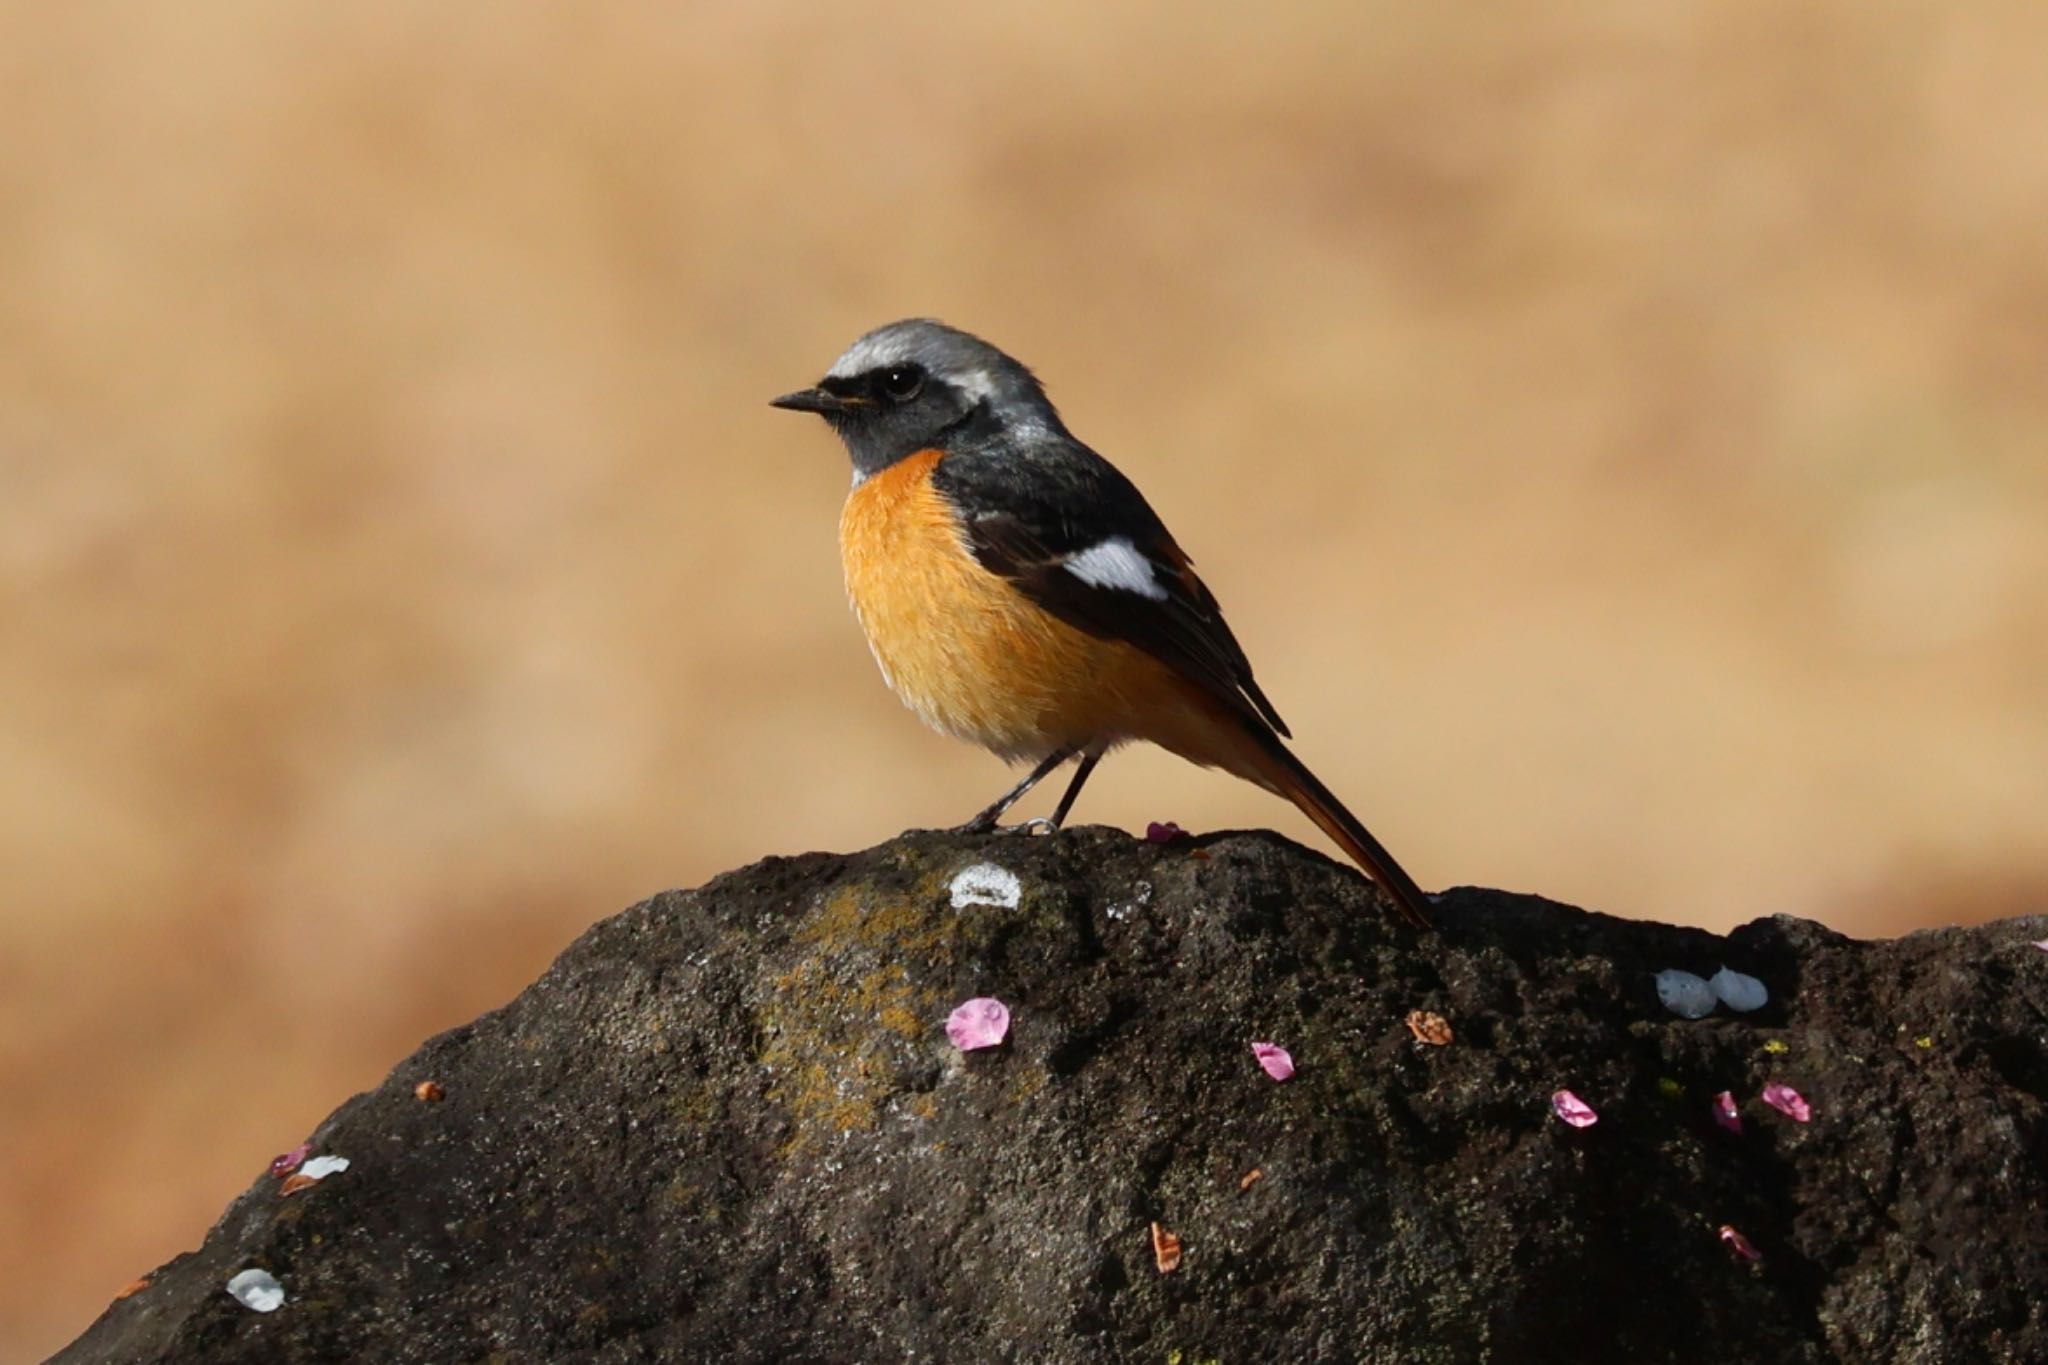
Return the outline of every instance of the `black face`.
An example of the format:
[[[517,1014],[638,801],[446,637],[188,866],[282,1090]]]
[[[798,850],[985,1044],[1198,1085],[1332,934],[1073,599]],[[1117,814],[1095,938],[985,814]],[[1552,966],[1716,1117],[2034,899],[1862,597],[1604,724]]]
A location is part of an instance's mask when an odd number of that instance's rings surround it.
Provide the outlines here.
[[[979,405],[959,388],[912,361],[881,367],[851,376],[828,376],[815,387],[775,399],[772,405],[792,410],[816,412],[828,421],[844,440],[858,472],[863,478],[919,451],[943,445],[949,432],[963,425]]]

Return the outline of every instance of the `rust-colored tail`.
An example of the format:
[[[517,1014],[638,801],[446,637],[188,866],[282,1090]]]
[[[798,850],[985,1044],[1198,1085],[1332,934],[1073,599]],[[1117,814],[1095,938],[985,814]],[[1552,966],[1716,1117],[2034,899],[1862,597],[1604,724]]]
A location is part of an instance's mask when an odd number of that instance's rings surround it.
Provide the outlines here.
[[[1254,732],[1261,760],[1259,780],[1294,803],[1387,892],[1410,923],[1423,928],[1429,927],[1428,897],[1364,825],[1284,745],[1277,735]]]
[[[1177,696],[1147,709],[1146,724],[1131,732],[1202,766],[1221,768],[1290,800],[1313,821],[1393,899],[1404,918],[1417,927],[1429,928],[1429,898],[1369,831],[1287,748],[1283,739],[1265,719],[1244,707],[1226,707],[1206,690],[1176,679]]]

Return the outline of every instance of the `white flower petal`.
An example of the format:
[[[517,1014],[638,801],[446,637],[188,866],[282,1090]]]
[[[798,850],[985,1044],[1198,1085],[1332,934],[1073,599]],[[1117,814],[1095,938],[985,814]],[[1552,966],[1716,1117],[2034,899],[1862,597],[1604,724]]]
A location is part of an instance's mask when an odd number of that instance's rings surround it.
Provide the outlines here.
[[[285,1292],[280,1282],[266,1270],[251,1268],[239,1272],[226,1283],[227,1292],[245,1306],[256,1312],[268,1313],[277,1310],[285,1300]]]
[[[1747,1013],[1763,1007],[1769,1000],[1768,990],[1759,979],[1732,970],[1723,966],[1710,981],[1712,990],[1722,1003],[1738,1013]]]
[[[1656,987],[1660,1002],[1671,1012],[1687,1019],[1703,1018],[1714,1010],[1717,1002],[1716,994],[1707,981],[1691,973],[1679,970],[1668,970],[1656,974]]]

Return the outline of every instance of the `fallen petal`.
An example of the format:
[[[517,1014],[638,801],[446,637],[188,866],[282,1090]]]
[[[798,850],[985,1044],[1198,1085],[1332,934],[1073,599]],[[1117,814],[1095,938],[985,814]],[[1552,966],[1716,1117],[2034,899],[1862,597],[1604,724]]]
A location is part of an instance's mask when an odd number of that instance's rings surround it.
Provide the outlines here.
[[[1239,1186],[1241,1191],[1248,1190],[1265,1177],[1262,1168],[1254,1167],[1241,1178]]]
[[[1765,1102],[1798,1122],[1803,1123],[1810,1121],[1811,1115],[1810,1105],[1795,1089],[1777,1082],[1765,1084],[1761,1095]]]
[[[1762,1259],[1761,1254],[1753,1244],[1739,1231],[1731,1225],[1722,1225],[1719,1229],[1719,1237],[1735,1254],[1750,1262],[1757,1262]]]
[[[1765,1042],[1764,1047],[1765,1051],[1772,1054],[1784,1054],[1789,1052],[1789,1045],[1779,1039],[1774,1038]]]
[[[1725,1090],[1715,1096],[1712,1103],[1713,1116],[1717,1124],[1728,1131],[1739,1136],[1743,1132],[1742,1123],[1737,1104],[1731,1092]]]
[[[1148,823],[1145,837],[1148,842],[1158,844],[1168,844],[1190,836],[1174,821]]]
[[[1433,1046],[1449,1045],[1453,1040],[1453,1032],[1448,1022],[1440,1015],[1428,1011],[1414,1010],[1407,1015],[1405,1021],[1416,1041]]]
[[[231,1278],[226,1285],[227,1292],[245,1306],[257,1312],[267,1313],[274,1311],[282,1305],[285,1299],[285,1292],[280,1282],[266,1270],[252,1268],[243,1270]]]
[[[1150,1226],[1151,1235],[1157,1268],[1162,1274],[1174,1271],[1181,1264],[1182,1250],[1180,1239],[1172,1233],[1163,1229],[1159,1223],[1153,1222]]]
[[[319,1180],[301,1171],[290,1175],[282,1183],[279,1188],[280,1197],[288,1197],[319,1184]]]
[[[272,1175],[281,1178],[291,1173],[305,1160],[311,1150],[311,1143],[302,1143],[293,1149],[274,1158],[269,1168]]]
[[[147,1288],[152,1281],[146,1276],[134,1280],[120,1290],[114,1297],[116,1301],[125,1299]]]
[[[2048,953],[2048,939],[2031,941],[2031,946]]]
[[[1250,1045],[1259,1064],[1274,1081],[1284,1081],[1294,1074],[1294,1065],[1288,1051],[1270,1042],[1254,1042]]]
[[[299,1173],[315,1181],[322,1180],[332,1175],[348,1169],[350,1163],[348,1158],[334,1155],[324,1155],[307,1161],[302,1167]]]
[[[445,1097],[445,1090],[438,1082],[431,1080],[423,1080],[414,1089],[415,1098],[424,1102],[438,1102]]]
[[[1005,909],[1016,909],[1021,899],[1021,885],[1016,875],[991,862],[971,865],[959,872],[950,883],[951,904],[956,910],[970,906],[989,906]]]
[[[1768,991],[1759,979],[1732,970],[1723,966],[1710,981],[1712,991],[1722,1003],[1738,1013],[1747,1013],[1763,1007],[1768,1001]]]
[[[1655,981],[1659,999],[1667,1010],[1686,1019],[1700,1019],[1711,1013],[1717,1004],[1716,994],[1707,981],[1691,973],[1678,970],[1667,970],[1657,974]]]
[[[952,1011],[946,1025],[946,1032],[953,1045],[964,1052],[995,1047],[1003,1042],[1007,1034],[1010,1018],[1008,1009],[1000,1000],[990,997],[979,997],[966,1001]]]
[[[1551,1104],[1556,1117],[1570,1126],[1581,1128],[1590,1126],[1598,1120],[1597,1112],[1588,1104],[1568,1089],[1560,1089],[1551,1096]]]

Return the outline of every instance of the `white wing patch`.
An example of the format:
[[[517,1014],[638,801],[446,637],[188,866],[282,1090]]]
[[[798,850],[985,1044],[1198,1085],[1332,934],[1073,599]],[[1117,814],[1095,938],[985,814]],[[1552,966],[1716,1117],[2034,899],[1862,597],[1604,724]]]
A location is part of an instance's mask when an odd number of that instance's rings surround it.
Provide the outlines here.
[[[1155,601],[1165,601],[1170,594],[1156,576],[1149,560],[1137,550],[1128,538],[1115,535],[1063,560],[1062,567],[1091,587],[1132,592]]]

